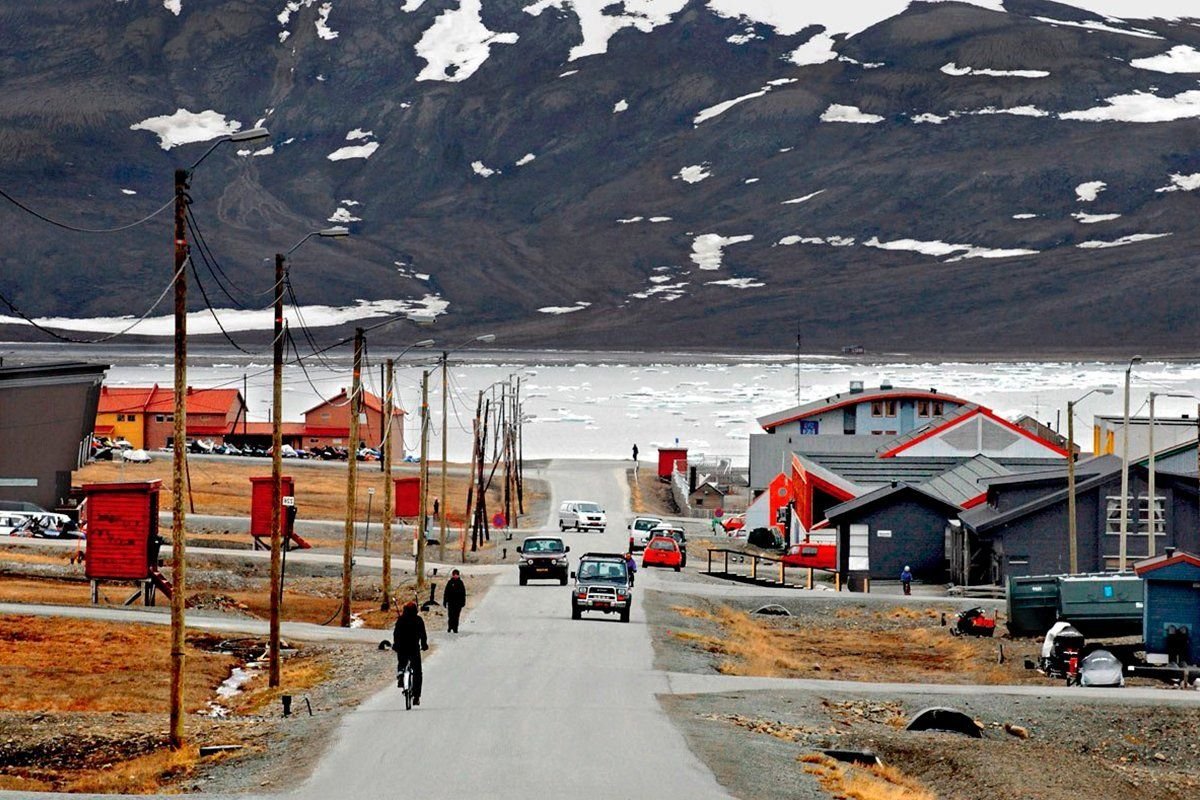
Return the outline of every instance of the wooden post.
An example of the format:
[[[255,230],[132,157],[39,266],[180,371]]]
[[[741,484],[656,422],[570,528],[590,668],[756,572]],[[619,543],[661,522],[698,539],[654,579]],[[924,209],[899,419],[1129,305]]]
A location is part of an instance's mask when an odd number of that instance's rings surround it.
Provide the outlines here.
[[[752,557],[752,561],[751,580],[756,582],[757,578],[757,572],[759,557],[756,555]]]
[[[441,368],[442,388],[442,405],[441,414],[442,418],[441,439],[441,473],[439,511],[440,511],[439,560],[445,562],[445,546],[447,535],[447,518],[448,496],[447,492],[448,424],[447,418],[448,406],[448,353],[443,351]]]
[[[807,589],[812,590],[814,587],[814,570],[810,567],[807,571]]]
[[[394,359],[387,359],[385,366],[385,428],[383,436],[382,451],[384,486],[382,533],[382,593],[381,610],[386,611],[390,610],[391,588],[392,525],[394,513],[394,486],[392,474],[393,447],[392,424],[394,405]]]
[[[184,474],[186,469],[187,317],[187,265],[189,250],[186,234],[186,209],[189,201],[187,196],[189,172],[178,168],[175,172],[174,300],[174,406],[172,460],[172,586],[171,617],[169,743],[173,749],[182,748],[184,741],[185,595],[186,547],[185,536]]]
[[[418,594],[422,594],[426,588],[425,563],[426,553],[426,527],[428,523],[428,481],[429,477],[428,460],[429,417],[428,394],[429,370],[423,370],[422,375],[421,427],[420,463],[421,485],[417,536],[416,541],[417,548],[415,568]]]
[[[275,259],[273,368],[272,399],[272,436],[270,546],[270,592],[268,657],[269,665],[269,687],[279,687],[281,679],[280,651],[281,583],[282,509],[282,384],[283,362],[283,300],[285,269],[285,255],[277,252]]]
[[[365,333],[363,328],[356,328],[354,343],[354,354],[350,403],[347,491],[347,499],[344,538],[342,579],[341,617],[340,625],[349,628],[351,620],[351,593],[355,514],[356,508],[357,456],[359,428],[359,417],[361,413],[361,375]]]

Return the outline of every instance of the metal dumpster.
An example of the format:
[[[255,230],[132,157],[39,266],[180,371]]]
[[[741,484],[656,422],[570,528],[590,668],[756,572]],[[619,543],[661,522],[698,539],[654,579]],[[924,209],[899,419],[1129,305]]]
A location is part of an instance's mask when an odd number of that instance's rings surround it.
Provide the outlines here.
[[[1007,600],[1007,626],[1012,637],[1042,636],[1058,619],[1058,575],[1030,576],[1010,577],[1008,581]]]
[[[1069,622],[1088,638],[1108,638],[1141,635],[1143,626],[1144,590],[1143,579],[1132,573],[1071,576],[1058,577],[1058,617]]]

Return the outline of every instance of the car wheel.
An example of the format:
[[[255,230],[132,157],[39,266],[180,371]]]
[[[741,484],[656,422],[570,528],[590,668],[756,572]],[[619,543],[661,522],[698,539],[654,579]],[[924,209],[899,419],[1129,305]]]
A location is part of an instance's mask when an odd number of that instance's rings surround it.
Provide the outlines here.
[[[674,571],[679,572],[681,571],[681,566],[675,566],[674,569]]]
[[[573,603],[572,606],[572,619],[577,620],[581,619],[581,609],[577,605]]]
[[[561,585],[565,586],[567,584],[568,580],[566,576],[561,576],[559,580],[560,584]]]
[[[626,608],[621,612],[620,617],[621,622],[626,623],[630,622],[630,609]]]
[[[574,530],[579,533],[581,530],[580,524],[577,521],[574,526]]]
[[[528,578],[524,575],[522,574],[519,578],[519,583],[522,587],[523,586],[527,585]]]
[[[560,533],[565,532],[566,528],[565,524],[561,521],[559,523]]]

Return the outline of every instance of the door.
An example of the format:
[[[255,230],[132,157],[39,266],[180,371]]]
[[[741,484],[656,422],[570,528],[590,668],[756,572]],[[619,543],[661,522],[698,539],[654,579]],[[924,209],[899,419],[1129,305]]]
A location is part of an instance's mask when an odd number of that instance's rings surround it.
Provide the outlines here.
[[[865,524],[850,524],[849,529],[849,538],[848,571],[869,571],[869,526]]]

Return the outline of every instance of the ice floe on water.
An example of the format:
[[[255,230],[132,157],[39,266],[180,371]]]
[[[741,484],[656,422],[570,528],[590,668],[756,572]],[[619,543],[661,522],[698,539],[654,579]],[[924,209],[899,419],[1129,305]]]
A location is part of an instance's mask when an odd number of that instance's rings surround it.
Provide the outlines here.
[[[174,114],[151,117],[129,126],[132,131],[144,130],[158,135],[161,149],[169,150],[174,146],[210,140],[235,133],[243,127],[241,122],[231,119],[227,119],[225,115],[211,109],[200,112],[192,112],[180,107]]]
[[[864,112],[856,106],[837,104],[831,104],[820,117],[821,122],[835,123],[876,124],[883,122],[884,118],[880,116]]]
[[[481,16],[482,0],[461,0],[457,7],[443,11],[415,45],[416,54],[428,63],[417,76],[418,81],[462,82],[472,76],[488,58],[492,45],[515,44],[518,40],[518,33],[495,33],[484,25]]]
[[[1078,243],[1075,247],[1086,249],[1103,249],[1123,246],[1146,241],[1167,237],[1173,235],[1170,233],[1157,233],[1155,234],[1133,234],[1121,237],[1115,240],[1109,241],[1094,240]]]
[[[950,62],[941,67],[940,71],[948,75],[957,76],[1019,77],[1032,79],[1049,77],[1050,73],[1044,70],[1000,70],[985,68],[960,67],[954,62]]]
[[[1079,202],[1094,202],[1097,198],[1100,192],[1104,191],[1107,186],[1106,182],[1097,180],[1079,184],[1075,189],[1076,196]]]
[[[721,266],[724,248],[732,245],[751,241],[755,237],[751,235],[742,235],[727,237],[716,234],[703,234],[694,238],[692,246],[691,261],[703,270],[718,270]]]

